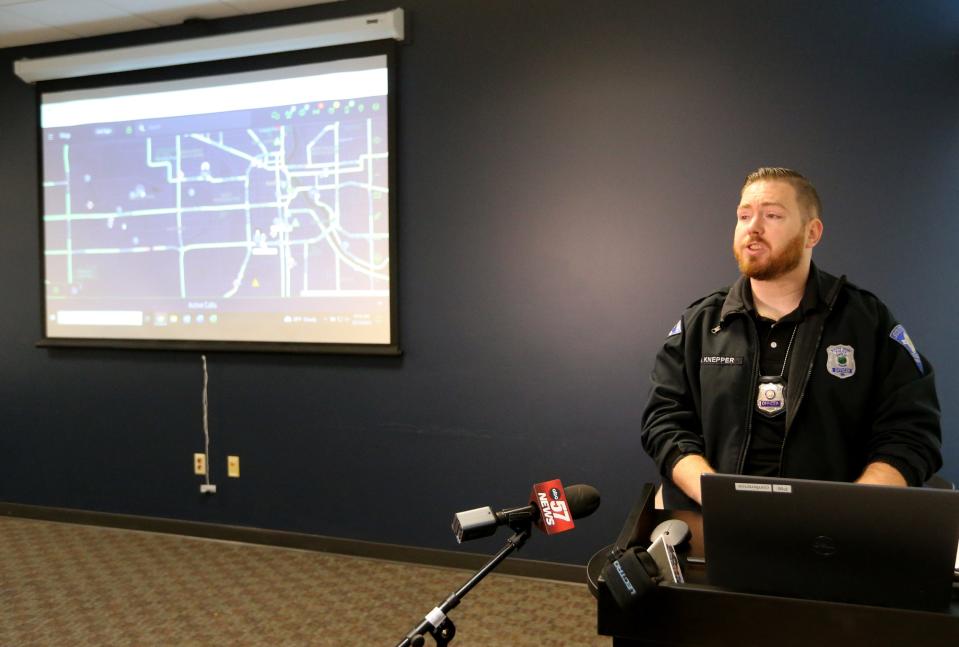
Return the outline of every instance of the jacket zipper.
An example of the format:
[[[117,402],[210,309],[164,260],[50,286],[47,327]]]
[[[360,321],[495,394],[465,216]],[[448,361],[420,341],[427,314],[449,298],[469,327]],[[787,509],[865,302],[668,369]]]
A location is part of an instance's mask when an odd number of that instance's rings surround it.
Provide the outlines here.
[[[796,403],[796,408],[797,412],[801,405],[815,364],[816,352],[819,348],[826,325],[828,319],[831,313],[840,289],[836,288],[831,299],[827,305],[827,310],[823,317],[822,323],[819,328],[809,363],[808,370]],[[783,475],[783,466],[785,445],[789,429],[785,427],[782,441],[780,449],[778,472],[779,477]],[[843,286],[844,280],[840,279],[839,287]],[[792,419],[795,420],[795,414]]]
[[[803,383],[803,387],[797,400],[796,409],[798,411],[804,396],[804,394],[813,370],[815,362],[815,352],[818,348],[822,335],[822,329],[819,334],[814,347],[814,351],[810,360],[806,377]],[[780,448],[778,471],[779,477],[783,476],[783,466],[785,445],[789,429],[784,427],[784,433]]]
[[[743,473],[746,458],[751,440],[751,426],[755,404],[752,399],[758,377],[759,369],[759,356],[758,335],[755,329],[755,325],[750,317],[746,317],[748,324],[748,328],[753,338],[751,341],[753,346],[756,350],[753,357],[753,363],[750,382],[747,385],[747,403],[745,433],[745,438],[741,450],[736,473],[741,474]]]

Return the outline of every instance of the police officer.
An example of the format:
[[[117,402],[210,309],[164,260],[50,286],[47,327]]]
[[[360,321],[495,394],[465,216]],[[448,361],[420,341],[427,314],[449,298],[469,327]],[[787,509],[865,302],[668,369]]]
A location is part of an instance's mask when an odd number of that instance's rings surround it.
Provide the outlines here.
[[[664,503],[667,508],[694,508],[701,503],[700,474],[713,471],[891,485],[920,485],[941,467],[939,411],[932,368],[891,313],[874,295],[815,267],[811,253],[823,235],[820,200],[813,185],[797,171],[781,168],[761,168],[748,175],[742,188],[732,249],[743,275],[729,288],[716,292],[691,305],[672,329],[654,363],[650,396],[643,418],[642,442],[662,472]]]

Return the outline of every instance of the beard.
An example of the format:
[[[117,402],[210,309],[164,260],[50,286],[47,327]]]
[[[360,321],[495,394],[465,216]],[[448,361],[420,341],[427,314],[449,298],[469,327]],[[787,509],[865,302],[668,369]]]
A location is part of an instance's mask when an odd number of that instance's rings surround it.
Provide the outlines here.
[[[741,252],[742,247],[753,242],[761,242],[771,249],[767,242],[759,237],[752,237],[742,245],[734,244],[733,249],[740,271],[749,278],[763,281],[775,279],[795,269],[801,261],[805,244],[804,232],[800,231],[795,238],[788,242],[784,248],[778,253],[772,253],[761,259],[750,258]]]

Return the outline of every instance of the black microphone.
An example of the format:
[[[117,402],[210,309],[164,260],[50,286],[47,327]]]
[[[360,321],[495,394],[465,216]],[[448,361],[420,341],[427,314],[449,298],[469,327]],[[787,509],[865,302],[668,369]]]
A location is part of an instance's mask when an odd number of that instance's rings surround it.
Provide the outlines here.
[[[532,502],[525,506],[505,509],[495,512],[488,506],[456,513],[453,518],[452,529],[459,543],[493,535],[499,526],[506,525],[512,527],[517,524],[534,523],[541,519],[541,504],[534,495]],[[574,519],[584,518],[595,512],[600,503],[600,494],[592,485],[576,484],[565,488],[565,500],[570,516]]]

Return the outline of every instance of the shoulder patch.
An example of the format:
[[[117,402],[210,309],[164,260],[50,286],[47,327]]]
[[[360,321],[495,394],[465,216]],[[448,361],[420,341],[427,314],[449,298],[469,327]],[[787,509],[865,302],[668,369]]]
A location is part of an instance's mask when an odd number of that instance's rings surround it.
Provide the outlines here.
[[[676,323],[670,330],[667,336],[668,337],[678,334],[682,332],[682,319],[680,318]]]
[[[905,347],[912,357],[920,373],[925,372],[921,358],[912,341],[905,329],[901,324],[897,324],[890,333],[891,338]]]

